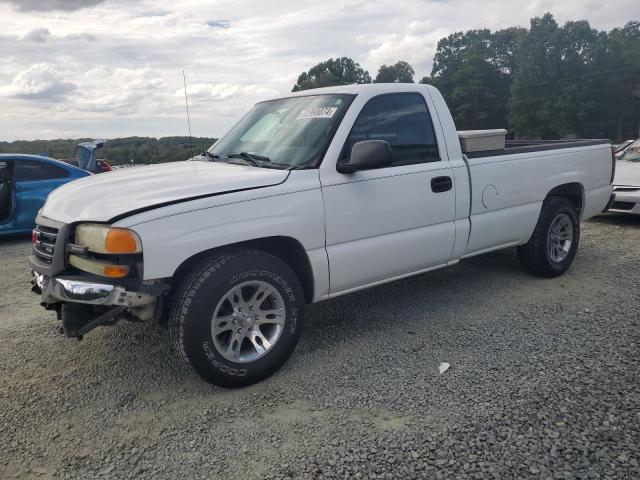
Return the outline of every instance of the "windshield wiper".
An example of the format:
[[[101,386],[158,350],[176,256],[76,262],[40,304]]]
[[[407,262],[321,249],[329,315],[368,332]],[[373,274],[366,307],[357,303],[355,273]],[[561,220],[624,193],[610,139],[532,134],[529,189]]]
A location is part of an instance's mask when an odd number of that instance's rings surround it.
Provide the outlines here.
[[[202,151],[202,155],[207,157],[211,159],[213,161],[215,161],[220,158],[220,156],[212,153],[207,150]]]
[[[261,166],[260,162],[271,162],[269,157],[256,154],[252,154],[243,150],[242,152],[234,152],[227,154],[227,158],[240,158],[248,161],[255,166],[259,167]]]

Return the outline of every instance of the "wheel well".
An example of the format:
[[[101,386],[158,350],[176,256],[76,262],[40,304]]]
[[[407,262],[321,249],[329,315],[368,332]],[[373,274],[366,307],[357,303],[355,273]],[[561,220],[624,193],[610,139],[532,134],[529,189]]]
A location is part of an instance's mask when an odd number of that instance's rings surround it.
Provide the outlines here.
[[[553,196],[559,196],[564,197],[568,199],[573,202],[575,206],[579,217],[582,213],[584,190],[583,185],[577,182],[573,182],[557,186],[548,193],[546,198]]]
[[[278,236],[257,239],[226,245],[201,252],[189,258],[182,263],[174,273],[171,281],[174,286],[178,284],[196,265],[206,257],[226,249],[242,247],[255,249],[270,253],[278,257],[290,266],[298,278],[304,291],[306,303],[310,303],[313,299],[314,291],[314,281],[313,272],[308,257],[304,248],[300,242],[290,237]]]

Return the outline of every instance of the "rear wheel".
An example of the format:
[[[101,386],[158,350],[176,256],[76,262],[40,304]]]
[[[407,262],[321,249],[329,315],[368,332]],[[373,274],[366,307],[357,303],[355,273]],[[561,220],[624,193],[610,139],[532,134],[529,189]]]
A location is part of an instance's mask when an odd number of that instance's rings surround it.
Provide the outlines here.
[[[187,277],[179,288],[172,307],[169,324],[174,343],[181,356],[195,371],[209,382],[226,387],[240,387],[255,383],[267,377],[281,367],[295,349],[303,325],[304,299],[302,289],[296,276],[289,266],[280,259],[268,253],[247,249],[230,252],[204,260]]]
[[[527,271],[537,276],[546,277],[554,277],[563,274],[571,265],[578,248],[580,233],[580,225],[574,204],[565,197],[551,196],[543,204],[539,219],[535,229],[528,243],[518,247],[518,255],[521,262]]]

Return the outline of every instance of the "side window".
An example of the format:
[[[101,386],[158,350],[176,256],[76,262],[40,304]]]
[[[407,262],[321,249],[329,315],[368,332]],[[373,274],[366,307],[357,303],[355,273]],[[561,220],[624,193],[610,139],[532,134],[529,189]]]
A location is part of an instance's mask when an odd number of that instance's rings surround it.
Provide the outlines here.
[[[69,177],[69,173],[65,169],[49,163],[26,160],[25,161],[15,161],[14,176],[15,181],[26,181],[49,180]]]
[[[390,144],[394,155],[394,166],[440,161],[433,124],[424,99],[419,93],[398,93],[378,96],[369,100],[360,113],[348,137],[343,151],[342,158],[348,158],[355,143],[365,140],[384,140]]]

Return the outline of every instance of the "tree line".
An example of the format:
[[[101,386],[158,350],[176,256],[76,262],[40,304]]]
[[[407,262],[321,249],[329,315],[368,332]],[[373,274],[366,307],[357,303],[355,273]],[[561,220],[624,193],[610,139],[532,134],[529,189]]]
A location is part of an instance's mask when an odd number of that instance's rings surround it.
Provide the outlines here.
[[[107,140],[104,148],[97,150],[97,158],[106,160],[113,165],[132,164],[151,164],[190,159],[192,154],[197,154],[210,147],[216,140],[215,138],[197,137],[191,139],[187,136],[174,136],[161,138],[145,137],[126,137]],[[0,142],[0,153],[16,153],[43,154],[53,158],[62,159],[75,159],[75,147],[82,142],[91,141],[91,139],[58,139],[56,140],[47,140]]]
[[[640,22],[633,21],[607,32],[593,29],[587,21],[569,21],[561,27],[550,13],[533,19],[528,29],[515,27],[494,31],[484,29],[453,33],[438,42],[431,73],[419,81],[437,86],[448,102],[458,129],[508,128],[511,136],[522,139],[601,138],[620,140],[640,137]],[[379,82],[414,82],[415,73],[411,65],[402,60],[392,65],[382,65],[374,78],[351,58],[344,57],[321,62],[299,76],[292,90],[297,91],[334,85]]]

